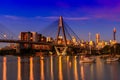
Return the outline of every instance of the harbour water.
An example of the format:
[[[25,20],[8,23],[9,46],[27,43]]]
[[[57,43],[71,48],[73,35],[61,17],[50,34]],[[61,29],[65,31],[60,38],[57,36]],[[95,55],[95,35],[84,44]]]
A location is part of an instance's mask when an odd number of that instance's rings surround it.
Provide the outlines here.
[[[10,56],[0,56],[0,80],[120,80],[120,62],[116,62],[108,63],[104,62],[104,60],[99,58],[100,57],[96,57],[96,63],[80,63],[80,58],[76,56],[44,56],[46,57],[38,56],[33,56],[25,57],[27,56],[22,57],[18,56],[12,56],[8,55]]]

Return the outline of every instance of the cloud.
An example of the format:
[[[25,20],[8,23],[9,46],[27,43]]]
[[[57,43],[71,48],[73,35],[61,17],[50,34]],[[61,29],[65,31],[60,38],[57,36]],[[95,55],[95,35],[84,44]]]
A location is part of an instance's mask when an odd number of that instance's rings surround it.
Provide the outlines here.
[[[21,19],[21,17],[9,15],[4,15],[5,18],[16,20]]]
[[[80,20],[87,20],[91,18],[88,17],[63,17],[63,19],[67,20],[71,20],[75,21]],[[56,20],[60,18],[57,16],[51,16],[45,17],[37,16],[34,18],[39,19],[55,19]]]
[[[4,15],[1,17],[14,20],[36,20],[34,19],[40,20],[38,19],[43,20],[41,19],[46,20],[58,20],[59,18],[59,16],[45,16],[47,17],[38,16],[29,18],[31,17],[27,18],[29,17],[23,17],[10,15]],[[63,19],[66,20],[76,21],[83,20],[87,20],[91,18],[89,17],[64,17],[63,15]]]
[[[60,17],[54,16],[51,16],[47,17],[43,17],[46,19],[58,19]]]
[[[87,17],[65,17],[66,20],[71,20],[75,21],[82,20],[87,20],[91,18]]]
[[[82,11],[85,12],[86,16],[89,16],[93,19],[104,19],[114,21],[120,21],[120,3],[116,3],[116,5],[113,5],[110,1],[109,4],[106,2],[104,2],[104,5],[100,5],[99,7],[86,7],[82,8]],[[78,10],[80,10],[79,8]],[[102,4],[102,3],[101,2],[101,4]]]
[[[33,18],[38,19],[58,19],[60,17],[54,16],[49,16],[47,17],[37,16]]]

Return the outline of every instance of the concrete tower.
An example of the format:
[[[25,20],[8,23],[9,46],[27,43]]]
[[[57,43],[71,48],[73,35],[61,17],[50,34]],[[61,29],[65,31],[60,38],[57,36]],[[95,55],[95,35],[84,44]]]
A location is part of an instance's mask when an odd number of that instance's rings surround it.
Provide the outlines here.
[[[65,46],[66,44],[67,46],[67,43],[65,31],[63,21],[63,17],[61,16],[60,15],[58,27],[57,38],[57,43],[58,41],[58,37],[59,39],[61,29],[62,29],[63,37]]]
[[[116,41],[116,28],[114,26],[113,33],[113,40]]]

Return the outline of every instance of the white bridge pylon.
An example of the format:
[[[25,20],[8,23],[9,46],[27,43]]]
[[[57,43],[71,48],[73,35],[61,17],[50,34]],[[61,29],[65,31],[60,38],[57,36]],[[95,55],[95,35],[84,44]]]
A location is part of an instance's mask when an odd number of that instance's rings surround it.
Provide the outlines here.
[[[59,55],[63,56],[67,54],[67,51],[68,47],[56,47],[55,45],[55,50],[58,56],[61,56]]]

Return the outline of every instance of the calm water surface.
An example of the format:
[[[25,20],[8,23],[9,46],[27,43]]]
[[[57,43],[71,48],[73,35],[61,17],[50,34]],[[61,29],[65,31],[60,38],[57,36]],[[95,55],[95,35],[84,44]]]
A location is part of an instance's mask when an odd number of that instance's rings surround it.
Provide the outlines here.
[[[116,62],[108,63],[104,62],[104,60],[103,60],[98,57],[95,59],[97,60],[96,63],[80,63],[79,60],[80,60],[79,57],[73,56],[63,56],[65,57],[59,56],[48,56],[44,57],[38,56],[32,57],[28,57],[10,56],[0,56],[0,80],[120,80],[120,62]]]

